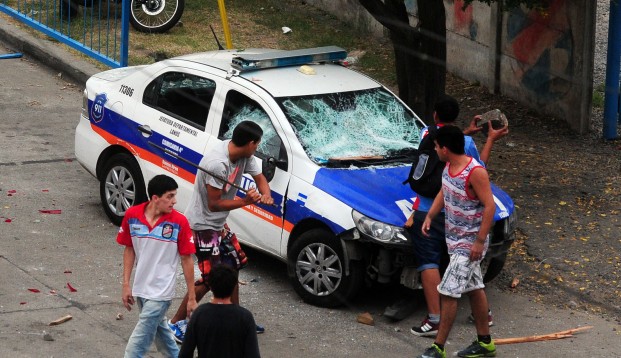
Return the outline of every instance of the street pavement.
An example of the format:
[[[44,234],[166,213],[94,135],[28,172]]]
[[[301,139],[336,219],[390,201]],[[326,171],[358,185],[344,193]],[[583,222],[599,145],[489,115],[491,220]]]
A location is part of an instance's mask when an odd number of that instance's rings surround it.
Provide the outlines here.
[[[0,357],[120,357],[137,319],[136,309],[128,312],[123,308],[120,297],[122,247],[115,243],[116,227],[109,223],[99,204],[99,184],[74,160],[73,139],[80,112],[84,82],[97,69],[63,51],[55,44],[33,39],[0,15],[0,54],[24,51],[24,58],[0,61],[0,235]],[[400,290],[376,286],[365,290],[353,305],[334,309],[324,309],[304,304],[288,284],[285,263],[248,249],[251,264],[241,274],[241,303],[253,312],[257,322],[266,326],[266,333],[258,336],[262,357],[414,357],[432,343],[432,339],[415,337],[409,333],[410,327],[420,322],[425,313],[423,305],[410,317],[400,322],[392,322],[381,315],[385,307],[400,298]],[[540,304],[536,299],[519,295],[519,285],[516,293],[509,293],[490,288],[488,292],[496,324],[491,330],[494,337],[515,337],[549,333],[589,325],[594,327],[569,339],[498,346],[499,357],[563,357],[568,356],[621,357],[620,326],[597,315],[570,309],[561,310]],[[467,322],[468,301],[460,300],[460,310],[447,346],[448,356],[467,345],[475,338],[474,327]],[[357,323],[356,316],[367,311],[376,319],[374,327]],[[171,307],[176,308],[184,291],[182,275],[178,273],[177,297]],[[49,326],[49,322],[70,314],[72,319],[59,325]],[[35,46],[40,54],[49,51],[48,56],[32,54],[26,50]],[[159,357],[153,350],[150,356]]]

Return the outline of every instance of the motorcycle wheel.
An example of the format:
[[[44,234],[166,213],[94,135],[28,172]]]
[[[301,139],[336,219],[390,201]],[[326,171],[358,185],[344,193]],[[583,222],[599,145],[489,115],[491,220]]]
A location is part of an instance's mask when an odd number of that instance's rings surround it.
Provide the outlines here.
[[[185,4],[185,0],[131,0],[130,22],[137,31],[148,33],[164,33],[173,27],[180,19],[183,13]]]

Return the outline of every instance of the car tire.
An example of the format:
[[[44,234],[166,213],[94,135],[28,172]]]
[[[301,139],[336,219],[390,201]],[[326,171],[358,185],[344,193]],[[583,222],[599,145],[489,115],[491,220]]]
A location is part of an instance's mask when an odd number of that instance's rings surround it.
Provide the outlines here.
[[[120,225],[127,209],[132,206],[146,201],[147,199],[144,181],[137,162],[134,157],[126,153],[120,153],[113,156],[106,162],[100,182],[100,195],[101,203],[105,213],[115,225]]]
[[[499,275],[503,268],[506,258],[506,253],[500,257],[489,258],[489,259],[485,258],[481,264],[482,272],[484,278],[484,283],[489,282]]]
[[[362,263],[358,261],[349,261],[349,275],[345,274],[346,270],[343,249],[339,239],[325,229],[314,229],[301,234],[293,243],[288,254],[288,274],[294,289],[305,302],[319,307],[335,307],[347,303],[358,292],[364,281],[364,271]]]

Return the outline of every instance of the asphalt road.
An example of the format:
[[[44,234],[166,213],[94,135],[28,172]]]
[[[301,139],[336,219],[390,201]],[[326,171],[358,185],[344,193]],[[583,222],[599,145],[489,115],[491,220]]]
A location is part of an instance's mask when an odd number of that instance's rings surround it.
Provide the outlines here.
[[[109,223],[99,204],[98,182],[74,160],[73,139],[81,105],[83,84],[72,84],[34,61],[27,55],[21,59],[0,60],[0,225],[0,357],[120,357],[137,318],[137,311],[125,312],[120,300],[122,247],[115,243],[116,227]],[[249,250],[251,264],[241,272],[241,280],[249,282],[241,288],[241,303],[254,313],[257,322],[266,326],[266,333],[258,338],[263,357],[397,357],[416,356],[432,343],[431,339],[414,337],[409,333],[410,327],[419,322],[425,313],[422,305],[410,318],[394,323],[380,315],[386,306],[400,298],[399,290],[377,287],[367,289],[353,305],[336,309],[323,309],[304,304],[288,284],[285,267],[282,262]],[[499,357],[555,357],[574,356],[607,357],[621,356],[620,326],[584,311],[558,310],[517,294],[507,294],[490,287],[488,291],[496,322],[492,330],[493,337],[514,337],[548,333],[588,325],[595,326],[590,330],[565,340],[498,346]],[[447,347],[449,355],[469,344],[475,337],[474,327],[465,320],[469,313],[467,300],[461,300],[459,313]],[[376,321],[374,327],[357,323],[356,316],[363,312],[370,312]],[[49,322],[69,314],[74,318],[58,326],[48,326]],[[179,276],[177,294],[173,307],[177,306],[183,293],[182,276]],[[0,53],[16,52],[4,45],[0,39]],[[116,320],[119,313],[123,314],[123,320]],[[68,283],[77,291],[71,293]],[[52,340],[44,340],[45,332]]]

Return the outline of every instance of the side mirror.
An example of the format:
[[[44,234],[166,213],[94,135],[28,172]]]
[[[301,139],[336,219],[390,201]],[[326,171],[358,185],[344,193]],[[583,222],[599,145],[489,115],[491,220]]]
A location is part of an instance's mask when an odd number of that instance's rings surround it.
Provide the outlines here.
[[[277,166],[276,159],[272,157],[269,157],[263,160],[262,161],[262,173],[266,178],[269,183],[273,178],[275,174],[276,168]]]

